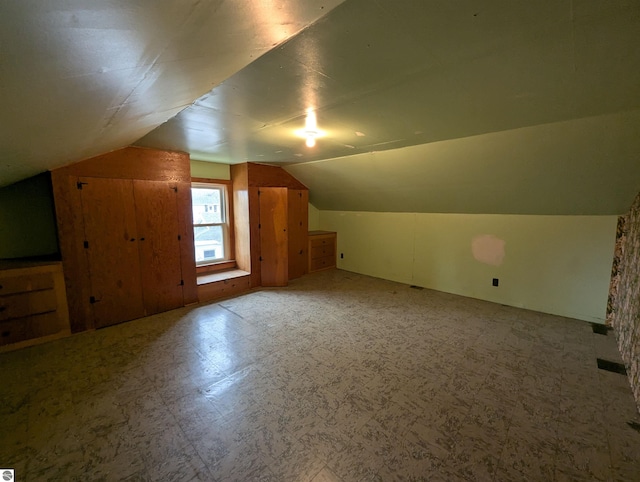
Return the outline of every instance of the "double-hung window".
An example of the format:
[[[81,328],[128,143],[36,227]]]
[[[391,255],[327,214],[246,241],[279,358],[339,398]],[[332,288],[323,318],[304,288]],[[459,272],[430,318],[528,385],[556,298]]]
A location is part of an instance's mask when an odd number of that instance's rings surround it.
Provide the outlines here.
[[[192,187],[192,201],[196,265],[201,266],[229,260],[231,255],[229,236],[229,211],[227,186],[223,184],[193,182]]]

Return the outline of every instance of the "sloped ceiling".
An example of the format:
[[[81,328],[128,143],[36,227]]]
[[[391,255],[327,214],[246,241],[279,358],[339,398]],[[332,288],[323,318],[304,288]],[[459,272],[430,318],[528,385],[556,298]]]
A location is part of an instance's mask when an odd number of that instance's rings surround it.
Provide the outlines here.
[[[21,0],[0,2],[0,90],[2,102],[0,113],[0,187],[45,170],[117,149],[131,144],[190,105],[196,99],[271,49],[296,34],[344,0],[301,1],[295,0],[136,0],[104,0],[92,2],[80,0]]]
[[[162,10],[153,2],[102,2],[100,10],[80,10],[72,1],[2,3],[3,41],[11,39],[10,62],[2,60],[0,74],[11,88],[0,120],[10,128],[1,132],[0,181],[11,172],[15,179],[24,174],[21,165],[49,167],[131,144],[189,152],[196,159],[228,163],[251,161],[283,165],[310,188],[311,200],[319,209],[398,211],[558,214],[611,214],[624,212],[640,187],[640,2],[633,0],[491,0],[480,3],[474,0],[397,0],[193,2],[173,2]],[[325,136],[312,149],[294,132],[302,128],[307,108],[314,108]]]

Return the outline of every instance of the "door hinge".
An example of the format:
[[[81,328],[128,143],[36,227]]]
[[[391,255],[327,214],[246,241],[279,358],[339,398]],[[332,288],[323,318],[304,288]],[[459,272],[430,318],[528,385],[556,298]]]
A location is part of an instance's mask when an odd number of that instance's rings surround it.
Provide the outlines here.
[[[87,249],[89,248],[89,244],[88,241],[84,241],[83,244],[84,248]]]
[[[263,259],[261,255],[259,258],[259,262],[260,260],[262,263]]]
[[[97,299],[93,296],[90,296],[89,301],[92,304],[94,304],[98,302],[100,300],[95,300]]]
[[[170,188],[175,192],[178,192],[178,187],[176,186],[174,186]]]
[[[301,191],[298,193],[300,198],[301,196],[302,198],[302,191]]]
[[[84,188],[81,186],[89,184],[86,182],[82,182],[78,181],[76,185],[78,190],[82,190]]]
[[[261,225],[259,222],[258,227],[260,229],[261,229]]]
[[[181,235],[178,235],[178,239],[180,242],[181,238]]]
[[[184,280],[180,280],[179,286],[184,286]]]

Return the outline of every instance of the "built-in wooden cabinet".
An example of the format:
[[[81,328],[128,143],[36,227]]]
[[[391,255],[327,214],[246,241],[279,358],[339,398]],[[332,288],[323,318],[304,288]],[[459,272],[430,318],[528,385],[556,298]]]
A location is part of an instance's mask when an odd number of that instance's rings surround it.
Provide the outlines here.
[[[308,191],[283,187],[261,187],[258,191],[260,208],[259,217],[261,286],[287,286],[288,280],[300,277],[307,272],[306,253],[307,249],[308,201]]]
[[[295,279],[307,273],[307,262],[308,244],[307,240],[308,228],[308,210],[309,194],[308,190],[294,189],[288,189],[288,273],[289,279]]]
[[[288,195],[287,188],[277,187],[263,187],[258,189],[259,205],[260,262],[261,286],[287,286],[289,277],[288,242]]]
[[[128,148],[52,171],[52,178],[61,252],[73,331],[98,328],[168,310],[197,301],[197,295],[191,211],[190,168],[188,154],[137,148]]]
[[[310,231],[308,234],[309,250],[308,262],[309,266],[308,271],[313,272],[337,267],[336,266],[337,236],[335,232],[323,231]]]
[[[70,333],[69,321],[63,274],[61,263],[57,262],[44,263],[12,262],[0,262],[0,351],[8,350],[31,345],[65,336]]]
[[[249,163],[230,166],[234,196],[236,259],[239,268],[251,273],[251,286],[286,286],[289,280],[301,276],[307,272],[308,191],[306,187],[280,167]]]
[[[80,177],[78,183],[82,203],[84,231],[83,245],[87,258],[91,288],[89,302],[93,305],[94,325],[98,328],[183,306],[183,283],[180,266],[180,234],[177,211],[177,184],[172,182],[139,180]]]

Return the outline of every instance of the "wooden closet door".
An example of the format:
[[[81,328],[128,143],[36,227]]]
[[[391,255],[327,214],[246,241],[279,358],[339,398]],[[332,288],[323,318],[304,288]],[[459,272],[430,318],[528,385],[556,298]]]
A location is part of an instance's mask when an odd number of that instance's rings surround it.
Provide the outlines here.
[[[96,178],[78,178],[78,187],[81,191],[82,209],[85,236],[84,245],[88,263],[91,288],[91,299],[86,301],[92,303],[95,327],[99,328],[144,316],[140,271],[132,180]]]
[[[303,275],[307,272],[308,258],[307,254],[308,246],[308,190],[298,190],[288,189],[288,272],[289,279],[297,278]]]
[[[286,286],[288,282],[288,244],[287,221],[287,188],[261,188],[259,190],[259,200],[260,214],[259,212],[261,259],[261,286]]]
[[[175,183],[133,180],[139,243],[140,263],[145,313],[149,315],[183,306],[183,288],[182,284],[179,221],[177,207],[177,188]]]

